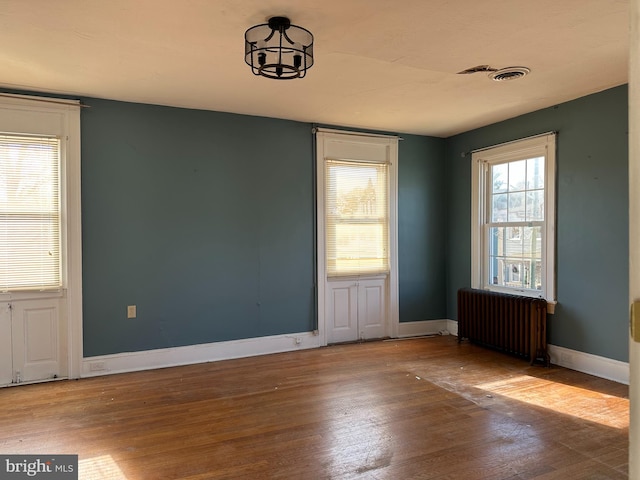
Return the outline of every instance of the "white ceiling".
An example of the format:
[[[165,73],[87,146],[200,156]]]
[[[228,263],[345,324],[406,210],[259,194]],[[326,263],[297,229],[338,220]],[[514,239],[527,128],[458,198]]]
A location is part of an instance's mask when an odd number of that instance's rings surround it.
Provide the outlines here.
[[[317,123],[445,137],[626,83],[628,59],[628,0],[367,0],[21,0],[0,0],[0,85],[5,87],[255,115]],[[305,27],[314,34],[315,63],[304,79],[280,81],[253,76],[244,61],[244,30],[277,15],[288,16],[294,24]],[[483,73],[456,75],[460,71],[483,63],[495,68],[526,65],[532,73],[517,81],[493,82]]]

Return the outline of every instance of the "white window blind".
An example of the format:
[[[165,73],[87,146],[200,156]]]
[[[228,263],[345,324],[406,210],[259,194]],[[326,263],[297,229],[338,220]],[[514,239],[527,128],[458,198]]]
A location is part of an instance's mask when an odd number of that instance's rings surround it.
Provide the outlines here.
[[[2,134],[0,138],[0,291],[39,290],[61,288],[60,191],[60,142],[58,138],[35,136]]]
[[[327,276],[334,276],[385,273],[389,272],[389,237],[388,228],[389,216],[388,181],[388,165],[383,163],[356,162],[340,160],[326,160],[325,202],[326,206],[325,216],[327,263]]]

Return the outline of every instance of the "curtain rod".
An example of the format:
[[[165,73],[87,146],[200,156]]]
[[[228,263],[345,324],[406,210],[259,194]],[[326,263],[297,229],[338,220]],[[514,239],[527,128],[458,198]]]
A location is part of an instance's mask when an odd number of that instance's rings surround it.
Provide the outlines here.
[[[378,138],[395,138],[399,140],[404,140],[400,136],[391,134],[380,134],[365,132],[352,131],[336,129],[332,129],[319,127],[312,127],[312,134],[319,133],[324,133],[339,134],[357,136],[362,136]]]
[[[538,134],[526,137],[505,142],[493,145],[486,147],[475,149],[468,152],[462,152],[462,157],[468,156],[467,155],[499,147],[519,142],[533,139],[553,134],[553,135],[557,135],[559,133],[556,131],[550,131]]]
[[[78,106],[82,108],[91,108],[91,105],[82,104],[79,100],[50,98],[46,97],[40,97],[27,95],[4,93],[0,93],[0,97],[5,98],[10,98],[23,99],[45,103],[49,103],[56,104],[72,106]]]

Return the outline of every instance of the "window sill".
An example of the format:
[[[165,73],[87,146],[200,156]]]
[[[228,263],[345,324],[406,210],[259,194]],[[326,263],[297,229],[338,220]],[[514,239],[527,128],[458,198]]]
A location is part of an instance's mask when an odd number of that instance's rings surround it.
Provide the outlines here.
[[[0,292],[0,301],[9,301],[32,300],[51,298],[61,298],[65,296],[66,289],[61,289],[57,290],[28,291]]]
[[[540,298],[545,299],[535,291],[524,291],[526,290],[518,291],[514,291],[513,289],[494,287],[472,287],[475,288],[481,288],[485,290],[499,293],[503,293],[512,295],[516,295],[534,298]],[[555,308],[558,302],[555,300],[550,300],[544,299],[547,301],[547,313],[551,315],[555,314]]]
[[[362,279],[370,280],[379,279],[385,279],[390,275],[387,273],[381,273],[376,273],[366,274],[364,273],[360,274],[330,275],[327,276],[327,282],[350,281],[356,281]]]

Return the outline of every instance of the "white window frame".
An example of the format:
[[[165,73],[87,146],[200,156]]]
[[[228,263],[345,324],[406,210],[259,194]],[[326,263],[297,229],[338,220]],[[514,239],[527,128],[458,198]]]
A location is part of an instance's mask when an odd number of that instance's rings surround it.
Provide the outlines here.
[[[10,94],[0,94],[0,132],[17,133],[31,135],[56,136],[61,139],[60,180],[61,250],[62,274],[62,290],[35,292],[28,291],[0,293],[0,301],[22,300],[30,300],[57,297],[66,297],[67,349],[69,378],[79,378],[81,373],[82,349],[82,242],[81,219],[81,162],[80,129],[80,102],[73,100]]]
[[[544,298],[553,306],[556,301],[556,261],[555,248],[556,226],[556,204],[555,200],[556,178],[556,133],[549,133],[472,152],[472,180],[471,191],[472,207],[471,230],[471,286],[475,288],[527,296]],[[532,158],[545,157],[545,188],[544,192],[545,216],[542,231],[542,290],[530,290],[493,285],[488,280],[489,254],[488,229],[489,200],[490,194],[487,177],[490,165]]]

